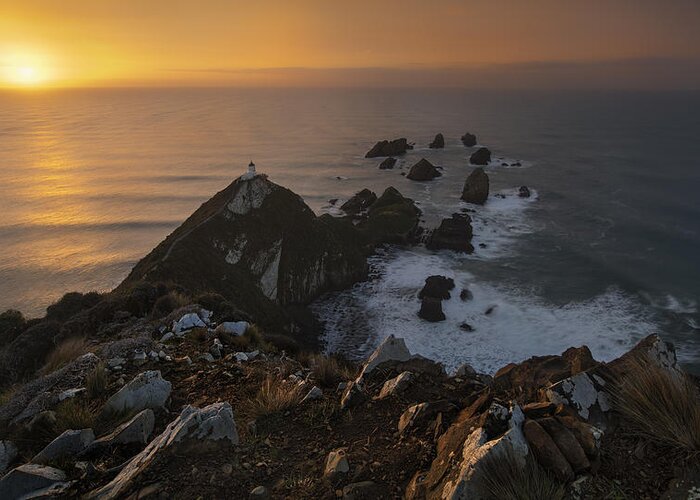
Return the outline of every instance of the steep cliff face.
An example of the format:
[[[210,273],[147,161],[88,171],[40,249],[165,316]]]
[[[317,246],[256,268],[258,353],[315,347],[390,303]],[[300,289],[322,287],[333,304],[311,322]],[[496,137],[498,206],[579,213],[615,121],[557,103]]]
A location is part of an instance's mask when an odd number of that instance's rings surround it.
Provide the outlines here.
[[[140,281],[177,283],[195,292],[215,291],[222,294],[252,313],[263,313],[275,305],[305,304],[324,292],[348,286],[366,275],[366,246],[360,243],[349,221],[316,216],[300,197],[289,190],[273,183],[261,175],[248,180],[238,179],[203,205],[137,265],[119,289]]]

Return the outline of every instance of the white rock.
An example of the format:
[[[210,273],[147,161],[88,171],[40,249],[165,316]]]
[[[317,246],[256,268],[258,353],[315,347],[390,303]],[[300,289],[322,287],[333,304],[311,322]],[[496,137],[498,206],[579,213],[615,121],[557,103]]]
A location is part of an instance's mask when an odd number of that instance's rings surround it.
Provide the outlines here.
[[[185,407],[179,417],[169,424],[163,433],[157,437],[140,453],[133,458],[112,481],[103,487],[88,494],[86,498],[108,499],[121,498],[137,476],[144,471],[163,450],[170,448],[175,448],[181,445],[196,446],[198,442],[229,444],[237,446],[239,439],[231,406],[227,403],[216,403],[200,409],[190,406]]]
[[[142,364],[146,362],[147,358],[147,356],[145,352],[141,350],[136,350],[133,356],[133,359],[136,364]]]
[[[3,477],[0,481],[0,498],[7,499],[37,498],[49,488],[66,485],[66,476],[63,471],[50,467],[34,464],[25,464],[12,470]]]
[[[150,409],[146,409],[137,414],[132,419],[118,427],[108,435],[97,440],[93,443],[93,447],[106,446],[117,444],[142,443],[146,444],[154,428],[155,418],[153,411]]]
[[[575,409],[580,416],[587,420],[595,413],[605,413],[609,411],[611,407],[608,394],[602,389],[605,383],[600,377],[594,379],[586,372],[582,372],[560,381],[550,386],[546,391],[547,398],[552,402],[556,404],[564,404]],[[595,420],[599,425],[603,422],[597,417]]]
[[[172,327],[172,331],[177,335],[181,335],[186,331],[195,328],[206,328],[207,325],[204,323],[197,313],[188,313],[182,317],[179,321],[174,321]]]
[[[232,335],[240,336],[244,334],[251,324],[245,321],[240,321],[238,322],[226,322],[222,323],[214,330],[218,333],[226,333]]]
[[[158,357],[163,360],[167,360],[168,357],[164,350],[160,350],[158,353]]]
[[[234,352],[234,357],[237,361],[241,362],[245,362],[249,360],[248,356],[246,353],[242,352],[236,352],[235,354]]]
[[[205,309],[201,309],[199,313],[199,315],[203,322],[207,324],[207,325],[211,324],[211,320],[213,313],[214,312]]]
[[[139,411],[148,408],[153,409],[163,407],[169,396],[171,391],[171,383],[163,379],[160,371],[146,371],[137,376],[109,399],[105,405],[105,409],[116,411],[118,412],[126,410]]]
[[[211,363],[215,362],[215,358],[214,357],[211,353],[208,352],[201,355],[200,358],[201,359],[209,363]]]
[[[389,361],[396,361],[403,362],[407,361],[411,358],[411,354],[405,344],[404,339],[394,337],[393,335],[389,335],[377,348],[368,359],[360,375],[360,379],[373,370],[382,363]]]
[[[470,434],[465,441],[462,451],[462,462],[458,465],[459,471],[454,480],[446,482],[438,498],[454,500],[468,498],[479,499],[483,498],[474,479],[481,473],[481,461],[488,456],[502,456],[509,452],[515,459],[517,464],[523,469],[526,465],[526,461],[529,450],[526,440],[522,431],[522,427],[525,417],[519,406],[513,405],[511,412],[509,428],[501,437],[488,441],[486,432],[483,428],[479,428]],[[501,410],[494,410],[498,414]]]
[[[324,471],[324,476],[328,477],[332,480],[337,479],[339,475],[348,473],[350,469],[348,460],[347,459],[345,449],[340,449],[331,451],[326,460]]]
[[[18,452],[17,447],[10,441],[4,440],[0,442],[0,475],[4,474],[4,473],[12,462],[16,459]]]
[[[60,401],[64,401],[64,400],[73,398],[79,394],[80,394],[86,391],[86,387],[82,387],[78,388],[75,388],[66,390],[62,392],[58,395],[58,400]]]
[[[302,399],[301,403],[307,402],[308,401],[312,401],[320,399],[323,397],[323,392],[319,387],[315,386],[306,394],[306,396]]]
[[[251,491],[249,495],[249,500],[268,500],[271,498],[268,489],[263,486],[258,486]]]
[[[47,445],[44,449],[34,456],[31,462],[37,464],[45,464],[65,457],[74,456],[86,450],[92,444],[95,439],[94,433],[92,429],[84,429],[80,430],[68,430],[64,432]]]
[[[254,351],[248,352],[245,353],[249,361],[251,361],[258,357],[259,353],[258,349]]]
[[[159,360],[159,356],[157,352],[156,351],[152,351],[149,353],[149,357],[153,360],[155,361]]]
[[[160,342],[166,342],[170,340],[175,337],[174,333],[170,332],[167,332],[161,337]]]
[[[414,378],[412,373],[408,371],[404,371],[396,377],[385,382],[377,399],[382,399],[389,396],[401,393],[410,385]]]

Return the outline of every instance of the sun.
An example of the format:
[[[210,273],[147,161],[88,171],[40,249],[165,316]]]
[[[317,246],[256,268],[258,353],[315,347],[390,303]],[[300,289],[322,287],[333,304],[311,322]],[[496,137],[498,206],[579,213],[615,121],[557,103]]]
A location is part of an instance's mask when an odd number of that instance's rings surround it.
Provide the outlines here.
[[[15,87],[27,87],[25,88],[40,86],[48,82],[49,76],[48,65],[43,55],[37,53],[23,52],[5,52],[5,54],[0,53],[0,85],[4,84]]]
[[[16,84],[25,85],[34,85],[40,82],[40,77],[35,68],[28,66],[21,66],[13,69],[13,80]]]

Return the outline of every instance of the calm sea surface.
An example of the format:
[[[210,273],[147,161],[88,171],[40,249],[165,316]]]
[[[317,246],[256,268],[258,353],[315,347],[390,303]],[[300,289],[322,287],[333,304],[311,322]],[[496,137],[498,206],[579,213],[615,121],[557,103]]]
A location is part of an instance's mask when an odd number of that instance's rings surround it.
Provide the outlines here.
[[[381,191],[391,184],[420,203],[427,227],[465,206],[459,200],[462,185],[470,170],[459,137],[469,130],[500,159],[487,168],[495,196],[474,214],[475,242],[485,244],[471,257],[429,252],[422,248],[386,251],[372,260],[373,280],[319,301],[313,307],[327,324],[327,348],[360,357],[390,332],[406,338],[411,350],[443,360],[450,368],[465,360],[486,371],[535,354],[556,353],[571,345],[588,344],[598,359],[613,358],[645,334],[658,331],[677,345],[682,361],[694,371],[700,371],[700,93],[577,93],[432,90],[291,90],[152,89],[0,93],[0,309],[17,308],[31,316],[42,315],[46,306],[68,291],[109,290],[124,278],[132,266],[203,202],[243,172],[251,158],[274,181],[299,193],[316,212],[332,211],[329,198],[347,198],[363,187]],[[456,296],[443,304],[448,320],[435,326],[418,320],[416,292],[427,275],[446,274],[474,293],[474,301],[463,303]],[[362,158],[375,140],[404,136],[417,144],[394,171],[378,171],[378,161]],[[422,156],[443,167],[443,177],[430,183],[414,183],[399,175]],[[446,136],[447,148],[435,152],[425,147],[438,131]],[[514,196],[519,185],[528,185],[535,196],[526,200]],[[476,329],[469,334],[458,327],[465,320]],[[500,166],[518,161],[522,167]]]

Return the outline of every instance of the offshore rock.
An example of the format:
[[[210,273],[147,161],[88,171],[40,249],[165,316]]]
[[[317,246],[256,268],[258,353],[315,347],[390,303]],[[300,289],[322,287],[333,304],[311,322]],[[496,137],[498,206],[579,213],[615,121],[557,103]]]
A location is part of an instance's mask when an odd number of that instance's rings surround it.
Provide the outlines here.
[[[411,167],[409,172],[406,177],[411,180],[418,181],[429,181],[442,175],[427,159],[423,158]]]
[[[389,157],[387,158],[381,162],[378,168],[381,170],[393,169],[397,161],[394,157]]]
[[[406,138],[400,138],[390,141],[384,140],[376,143],[368,153],[366,153],[365,158],[383,157],[385,156],[389,157],[403,154],[408,150],[414,147],[408,143]]]
[[[491,153],[489,149],[484,147],[481,147],[475,152],[470,156],[470,163],[476,165],[487,165],[491,160]]]
[[[418,297],[421,299],[428,297],[445,300],[450,298],[450,290],[455,289],[454,279],[443,276],[435,275],[426,278],[424,286],[419,293]]]
[[[435,137],[433,141],[429,144],[429,148],[434,149],[439,149],[444,148],[445,144],[445,142],[444,137],[442,133],[438,133]]]
[[[464,146],[468,147],[472,147],[476,145],[477,141],[477,139],[475,135],[468,132],[461,137],[462,143],[463,141]]]
[[[434,230],[429,237],[426,243],[426,247],[431,250],[438,250],[443,249],[452,250],[458,252],[471,253],[475,250],[471,242],[473,235],[471,222],[471,218],[467,215],[459,214],[453,214],[451,218],[443,219],[439,227]]]
[[[364,189],[357,193],[339,208],[348,214],[354,215],[364,211],[377,200],[376,194],[368,189]]]
[[[487,200],[489,193],[489,180],[488,176],[481,167],[478,167],[470,174],[465,183],[462,194],[461,199],[469,203],[471,203],[483,205]]]

